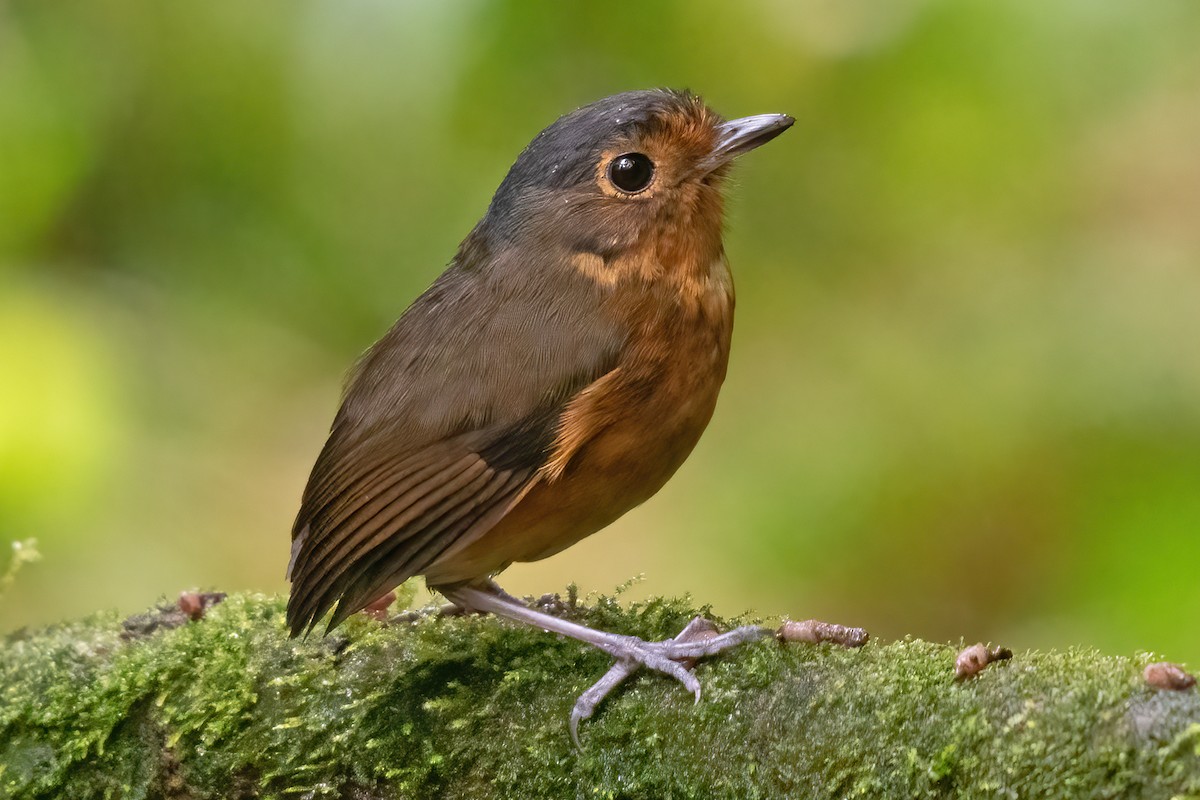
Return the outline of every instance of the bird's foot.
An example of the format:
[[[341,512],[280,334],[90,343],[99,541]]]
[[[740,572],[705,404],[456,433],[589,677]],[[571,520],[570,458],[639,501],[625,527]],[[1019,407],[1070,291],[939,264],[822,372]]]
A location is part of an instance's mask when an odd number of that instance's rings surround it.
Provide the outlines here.
[[[579,723],[590,718],[606,697],[625,680],[643,667],[667,674],[682,683],[699,702],[701,691],[700,683],[690,670],[699,658],[716,654],[732,647],[772,635],[769,630],[752,626],[745,626],[719,635],[712,621],[696,616],[674,639],[652,642],[648,642],[636,637],[607,634],[603,642],[594,642],[597,647],[615,658],[616,662],[603,677],[583,693],[577,700],[570,717],[570,734],[576,746],[582,748],[578,734]]]

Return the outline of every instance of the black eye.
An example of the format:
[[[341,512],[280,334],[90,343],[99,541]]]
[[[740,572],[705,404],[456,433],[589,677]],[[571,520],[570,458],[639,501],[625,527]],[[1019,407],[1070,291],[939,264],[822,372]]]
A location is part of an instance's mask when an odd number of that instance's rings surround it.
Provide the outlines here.
[[[608,166],[608,178],[619,189],[628,193],[636,193],[645,189],[651,182],[654,172],[654,164],[648,157],[640,153],[628,153],[615,157]]]

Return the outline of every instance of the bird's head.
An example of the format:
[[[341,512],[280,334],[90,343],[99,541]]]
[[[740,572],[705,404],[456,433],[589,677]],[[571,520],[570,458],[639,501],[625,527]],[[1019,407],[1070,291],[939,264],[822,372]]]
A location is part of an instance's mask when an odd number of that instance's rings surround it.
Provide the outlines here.
[[[727,121],[707,107],[699,97],[686,92],[651,90],[628,92],[610,96],[565,115],[538,134],[517,159],[497,191],[476,233],[485,236],[489,245],[518,244],[563,253],[596,255],[607,261],[641,248],[650,236],[712,240],[719,249],[722,218],[721,183],[733,158],[774,138],[794,123],[791,116],[768,114]]]

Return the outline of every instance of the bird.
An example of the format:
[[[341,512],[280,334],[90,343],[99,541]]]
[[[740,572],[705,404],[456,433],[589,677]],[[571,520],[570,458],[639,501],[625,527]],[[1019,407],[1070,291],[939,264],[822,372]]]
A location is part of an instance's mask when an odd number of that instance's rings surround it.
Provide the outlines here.
[[[512,563],[545,559],[604,527],[657,493],[690,454],[713,415],[730,354],[735,295],[724,246],[724,191],[733,159],[775,138],[795,122],[786,114],[761,114],[727,121],[691,92],[657,88],[613,94],[563,115],[539,133],[520,153],[491,199],[484,216],[462,241],[447,268],[353,367],[339,408],[303,492],[292,532],[287,619],[292,637],[311,632],[331,611],[326,632],[414,575],[462,609],[505,617],[593,645],[616,659],[613,670],[577,701],[571,717],[571,736],[618,681],[643,666],[669,675],[700,697],[700,687],[687,662],[765,635],[753,626],[690,641],[685,635],[657,643],[597,630],[529,607],[502,591],[493,578]]]

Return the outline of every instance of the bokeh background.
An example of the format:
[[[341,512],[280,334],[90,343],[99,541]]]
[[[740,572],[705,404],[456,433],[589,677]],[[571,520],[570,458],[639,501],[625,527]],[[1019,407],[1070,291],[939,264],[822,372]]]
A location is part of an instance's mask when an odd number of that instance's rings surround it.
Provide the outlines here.
[[[959,0],[576,3],[214,0],[164,3],[0,2],[0,543],[36,537],[44,559],[23,569],[0,602],[0,629],[41,624],[112,606],[130,612],[187,587],[282,592],[290,523],[303,483],[333,415],[345,369],[440,271],[525,142],[561,113],[613,91],[661,85],[694,88],[727,116],[788,111],[796,128],[738,166],[727,241],[740,296],[732,366],[714,422],[694,455],[664,492],[605,532],[544,563],[514,566],[502,579],[510,591],[604,590],[644,573],[629,595],[692,593],[721,612],[815,616],[867,626],[877,635],[1000,641],[1017,648],[1088,644],[1119,652],[1147,649],[1200,664],[1200,6],[1192,0],[1126,3]]]

